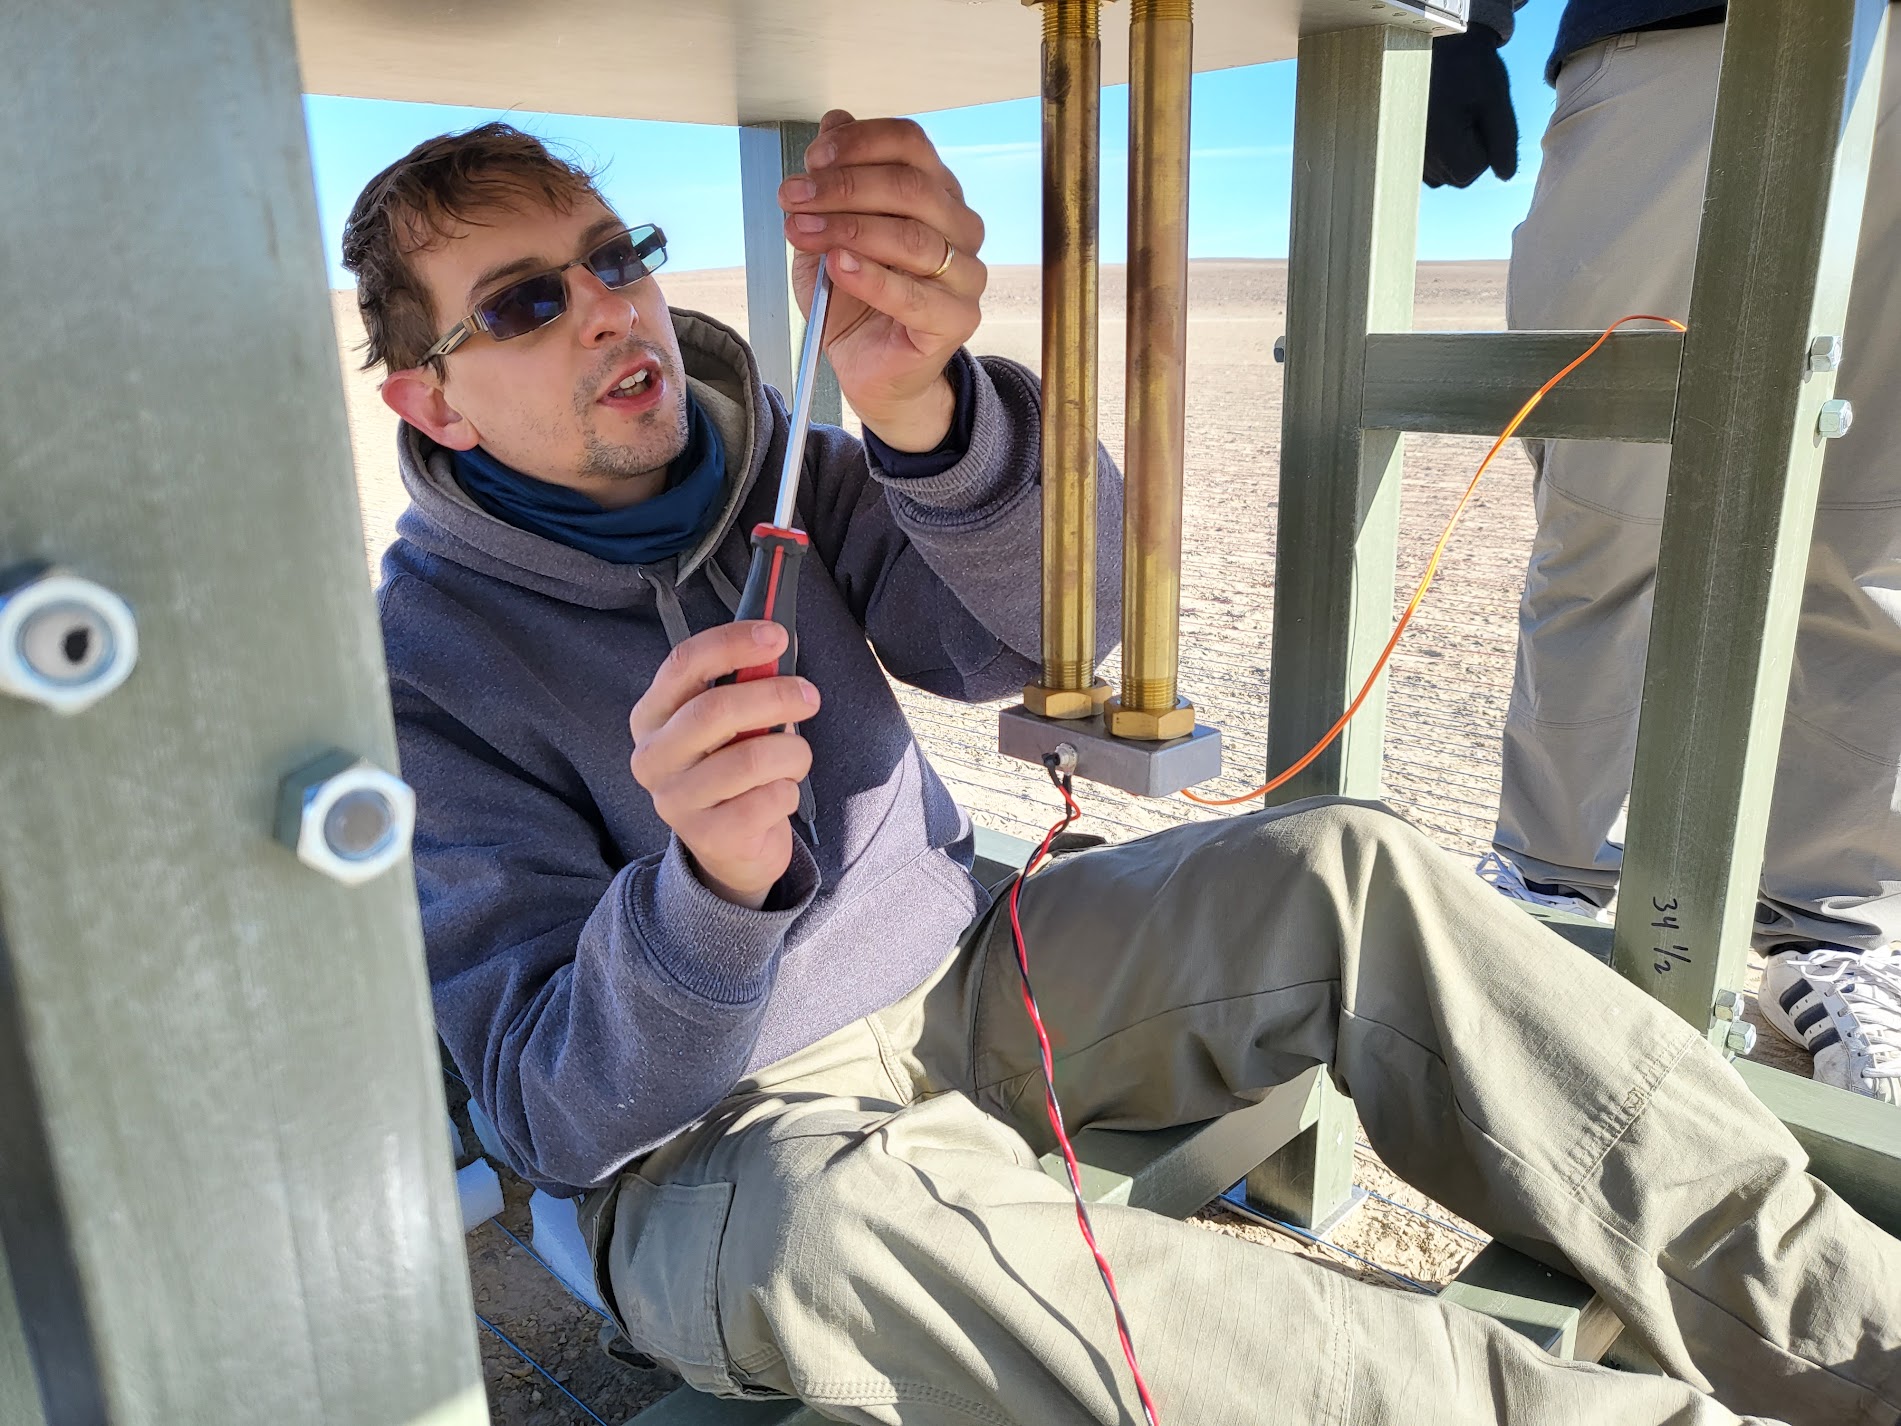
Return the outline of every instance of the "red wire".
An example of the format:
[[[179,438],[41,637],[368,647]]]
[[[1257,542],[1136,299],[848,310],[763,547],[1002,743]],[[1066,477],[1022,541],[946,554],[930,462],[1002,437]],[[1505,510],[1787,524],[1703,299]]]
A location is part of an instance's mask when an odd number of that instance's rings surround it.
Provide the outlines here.
[[[1008,908],[1025,1007],[1036,1033],[1046,1085],[1045,1108],[1063,1158],[1075,1202],[1078,1224],[1111,1301],[1120,1342],[1134,1380],[1148,1426],[1159,1426],[1159,1415],[1139,1367],[1129,1325],[1119,1297],[1113,1271],[1094,1234],[1081,1184],[1079,1167],[1065,1127],[1054,1084],[1054,1062],[1050,1040],[1032,988],[1025,940],[1019,916],[1019,901],[1022,885],[1044,860],[1055,839],[1081,816],[1081,809],[1074,800],[1067,777],[1059,779],[1052,770],[1051,776],[1065,803],[1065,816],[1052,826],[1011,889]]]

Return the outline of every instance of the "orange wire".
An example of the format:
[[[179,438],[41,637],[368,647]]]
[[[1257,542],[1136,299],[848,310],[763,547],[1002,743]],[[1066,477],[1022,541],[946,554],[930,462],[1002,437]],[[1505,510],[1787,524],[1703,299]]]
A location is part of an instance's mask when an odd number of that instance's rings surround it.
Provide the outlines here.
[[[1545,382],[1521,408],[1493,443],[1465,489],[1434,548],[1420,582],[1368,676],[1347,709],[1314,747],[1279,775],[1251,791],[1229,798],[1207,798],[1185,789],[1181,795],[1194,803],[1211,807],[1233,806],[1269,794],[1302,771],[1333,743],[1368,698],[1430,586],[1448,542],[1478,484],[1499,451],[1552,389],[1596,353],[1617,329],[1633,321],[1662,322],[1682,333],[1688,330],[1683,323],[1672,318],[1633,313],[1612,323],[1588,349]]]

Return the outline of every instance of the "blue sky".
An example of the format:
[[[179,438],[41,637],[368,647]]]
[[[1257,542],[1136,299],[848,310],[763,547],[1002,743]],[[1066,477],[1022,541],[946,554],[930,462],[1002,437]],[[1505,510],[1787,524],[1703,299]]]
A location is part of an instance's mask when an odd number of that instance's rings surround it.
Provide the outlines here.
[[[602,185],[611,204],[631,221],[658,221],[669,235],[669,265],[679,268],[731,267],[742,263],[737,135],[727,128],[514,112],[506,117],[519,126],[565,145],[591,165],[606,164]],[[1290,62],[1200,74],[1194,84],[1190,242],[1195,257],[1282,257],[1286,255],[1295,66]],[[1541,73],[1561,7],[1553,0],[1535,0],[1520,17],[1518,34],[1505,50],[1521,129],[1520,172],[1510,184],[1488,175],[1466,190],[1423,190],[1419,255],[1427,259],[1507,257],[1512,229],[1526,212],[1537,170],[1538,140],[1553,103]],[[986,260],[998,264],[1035,262],[1039,258],[1038,102],[1026,100],[919,116],[987,224]],[[342,223],[358,191],[375,173],[426,137],[499,117],[495,111],[312,96],[305,101],[322,226],[333,286],[350,282],[337,260]],[[1102,248],[1104,261],[1122,261],[1125,252],[1127,89],[1119,86],[1103,94]]]

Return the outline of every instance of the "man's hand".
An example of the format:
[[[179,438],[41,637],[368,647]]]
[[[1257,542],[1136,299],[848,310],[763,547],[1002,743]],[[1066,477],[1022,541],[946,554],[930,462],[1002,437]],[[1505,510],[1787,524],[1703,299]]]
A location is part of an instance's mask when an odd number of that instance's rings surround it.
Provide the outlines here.
[[[830,264],[834,286],[825,348],[845,397],[867,427],[896,450],[925,451],[935,447],[950,429],[954,397],[944,371],[949,360],[977,329],[988,270],[976,255],[984,238],[984,223],[965,203],[962,190],[917,123],[899,119],[856,121],[842,111],[832,111],[821,120],[820,133],[805,154],[807,174],[786,180],[780,191],[787,239],[797,251],[792,280],[801,309],[807,312],[821,254]],[[953,249],[949,267],[936,272]]]
[[[1463,33],[1436,38],[1433,45],[1423,179],[1430,186],[1467,187],[1490,168],[1504,181],[1517,173],[1518,129],[1510,95],[1509,76],[1499,53],[1500,36],[1488,27],[1477,23]]]
[[[725,901],[758,909],[788,868],[792,852],[791,814],[798,808],[799,784],[812,765],[809,744],[789,731],[733,741],[743,733],[801,722],[814,714],[820,701],[816,688],[802,678],[780,677],[713,687],[714,680],[745,668],[776,661],[786,644],[785,630],[775,623],[745,621],[702,632],[674,648],[631,713],[632,777],[650,794],[656,811],[691,855],[703,884]]]

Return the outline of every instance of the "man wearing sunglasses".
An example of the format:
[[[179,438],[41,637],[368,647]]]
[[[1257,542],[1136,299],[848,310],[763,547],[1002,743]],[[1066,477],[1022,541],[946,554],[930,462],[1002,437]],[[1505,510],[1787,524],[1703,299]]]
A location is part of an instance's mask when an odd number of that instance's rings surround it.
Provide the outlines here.
[[[519,1172],[556,1192],[579,1195],[602,1293],[635,1346],[714,1393],[797,1395],[833,1418],[870,1422],[1123,1422],[1136,1416],[1112,1314],[1065,1189],[1037,1168],[1052,1142],[1008,927],[971,877],[971,830],[914,739],[888,680],[971,702],[1006,697],[1038,675],[1039,390],[1023,367],[962,349],[979,322],[982,224],[916,125],[832,115],[781,196],[803,296],[821,254],[835,275],[827,353],[867,435],[814,430],[797,516],[812,541],[800,582],[799,676],[717,684],[782,652],[776,626],[730,621],[751,527],[769,517],[787,414],[733,331],[663,301],[660,234],[610,213],[584,175],[502,125],[429,142],[374,180],[353,211],[345,243],[411,493],[380,595],[404,774],[418,791],[415,860],[438,1029]],[[1311,1263],[1124,1207],[1094,1213],[1162,1419],[1205,1426],[1272,1421],[1722,1422],[1753,1409],[1793,1422],[1894,1421],[1901,1412],[1901,1249],[1804,1174],[1802,1151],[1691,1027],[1521,915],[1383,808],[1328,800],[1207,823],[1062,859],[1023,889],[1021,919],[1070,1127],[1158,1128],[1217,1116],[1321,1062],[1351,1094],[1386,1161],[1442,1202],[1590,1279],[1673,1378],[1560,1366],[1487,1318],[1340,1279]],[[1100,457],[1100,629],[1117,623],[1120,480]]]

